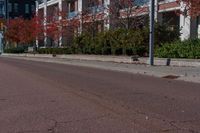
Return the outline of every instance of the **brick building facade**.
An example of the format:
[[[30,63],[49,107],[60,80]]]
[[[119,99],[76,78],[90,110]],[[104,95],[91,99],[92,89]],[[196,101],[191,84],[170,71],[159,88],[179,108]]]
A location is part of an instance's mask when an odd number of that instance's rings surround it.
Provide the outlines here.
[[[43,12],[44,17],[51,15],[53,9],[56,9],[60,11],[63,11],[67,13],[67,18],[65,19],[71,19],[76,17],[78,19],[80,24],[77,28],[77,32],[82,32],[84,29],[84,22],[79,18],[82,18],[78,15],[80,14],[85,10],[89,10],[91,14],[95,11],[99,13],[104,12],[104,16],[100,16],[99,21],[100,21],[102,17],[102,22],[101,24],[97,26],[100,31],[104,29],[109,29],[113,26],[111,17],[105,22],[104,18],[110,16],[109,12],[107,11],[107,7],[111,6],[115,0],[61,0],[37,0],[36,3],[36,12]],[[155,13],[155,20],[160,23],[166,23],[164,22],[170,20],[170,25],[173,29],[173,26],[178,26],[180,30],[181,35],[180,37],[182,40],[195,37],[199,37],[200,39],[200,17],[193,18],[192,20],[190,16],[185,16],[181,14],[177,16],[177,12],[182,11],[184,10],[184,6],[179,4],[178,4],[176,0],[155,0],[155,4],[156,8]],[[147,15],[148,17],[149,9],[149,0],[136,0],[138,6],[140,6],[140,10],[138,11],[138,15]],[[125,17],[124,13],[124,9],[121,9],[119,16],[124,17]],[[61,46],[62,44],[62,40],[59,45]]]

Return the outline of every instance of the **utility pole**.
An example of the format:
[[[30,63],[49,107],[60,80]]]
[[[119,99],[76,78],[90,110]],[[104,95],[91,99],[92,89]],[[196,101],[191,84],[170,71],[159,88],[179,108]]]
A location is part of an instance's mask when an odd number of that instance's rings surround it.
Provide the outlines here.
[[[149,44],[149,62],[152,67],[154,64],[154,34],[155,22],[154,18],[155,20],[154,16],[155,18],[155,0],[150,0],[150,15],[149,13],[150,17],[150,33],[149,37],[150,35]]]

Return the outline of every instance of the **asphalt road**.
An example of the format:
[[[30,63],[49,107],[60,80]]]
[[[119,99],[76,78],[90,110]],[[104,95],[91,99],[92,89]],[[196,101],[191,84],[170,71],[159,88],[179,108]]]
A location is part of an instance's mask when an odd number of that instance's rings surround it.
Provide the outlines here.
[[[0,133],[139,133],[200,133],[200,84],[152,77],[113,71],[109,71],[86,67],[74,66],[50,63],[45,63],[5,58],[0,58]]]

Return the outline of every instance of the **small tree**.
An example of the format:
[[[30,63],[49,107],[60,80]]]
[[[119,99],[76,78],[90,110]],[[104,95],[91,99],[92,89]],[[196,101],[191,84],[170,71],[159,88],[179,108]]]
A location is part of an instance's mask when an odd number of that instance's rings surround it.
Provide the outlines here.
[[[184,10],[179,12],[181,13],[179,14],[182,14],[186,16],[189,15],[193,18],[195,18],[200,15],[200,0],[177,0],[177,2],[181,5],[182,2],[184,5]]]
[[[61,40],[60,38],[65,36],[69,36],[68,35],[73,33],[74,28],[79,26],[80,24],[78,20],[74,18],[72,19],[66,19],[67,13],[63,12],[64,11],[59,11],[55,10],[53,16],[49,16],[48,19],[48,21],[46,31],[47,35],[50,39],[58,44],[59,44]]]
[[[90,6],[86,9],[82,11],[81,16],[81,20],[83,24],[85,30],[84,31],[84,32],[88,32],[92,34],[92,38],[94,38],[95,37],[97,32],[98,32],[98,25],[100,25],[104,22],[106,18],[105,17],[105,11],[106,9],[103,4],[99,2],[101,1],[89,1],[91,2],[87,5],[92,5]]]
[[[36,17],[31,18],[33,19],[27,20],[21,17],[18,18],[12,19],[10,19],[7,24],[7,29],[4,35],[5,35],[6,42],[7,41],[11,43],[16,43],[17,47],[19,45],[25,45],[27,46],[34,43],[36,39],[36,37],[41,36],[42,32],[43,34],[43,29],[41,23],[39,23],[39,19]]]
[[[31,24],[34,30],[33,29],[34,38],[38,40],[39,41],[44,41],[44,31],[45,33],[44,24],[44,20],[43,16],[41,16],[38,14],[36,14],[31,20]]]
[[[13,19],[9,20],[9,21],[6,26],[7,26],[7,29],[4,35],[5,35],[5,39],[9,42],[12,43],[16,43],[17,46],[23,42],[24,34],[23,35],[24,31],[24,28],[25,24],[23,23],[25,23],[24,19],[20,18],[15,18],[17,19]]]
[[[21,38],[21,43],[29,45],[27,44],[33,44],[35,42],[37,34],[39,34],[38,28],[36,24],[36,21],[34,19],[34,18],[30,20],[22,20],[24,21],[23,24],[23,28],[21,29],[20,40]]]
[[[144,3],[138,3],[137,0],[121,0],[117,1],[113,1],[109,8],[111,22],[113,26],[114,24],[114,28],[117,27],[128,29],[141,27],[140,26],[140,25],[144,25],[144,19],[147,16],[143,15],[139,15],[144,12],[146,8],[142,7],[141,6],[140,8],[141,4],[146,4]]]

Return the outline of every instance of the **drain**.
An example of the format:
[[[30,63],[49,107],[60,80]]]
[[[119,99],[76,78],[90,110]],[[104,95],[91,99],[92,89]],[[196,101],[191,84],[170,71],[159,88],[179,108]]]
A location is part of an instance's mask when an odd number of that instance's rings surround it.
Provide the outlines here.
[[[170,79],[176,79],[180,77],[181,76],[173,75],[168,75],[161,78]]]

